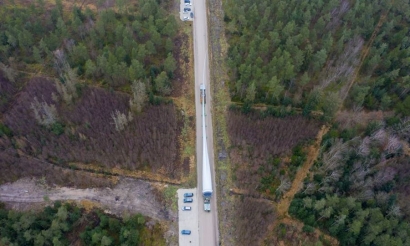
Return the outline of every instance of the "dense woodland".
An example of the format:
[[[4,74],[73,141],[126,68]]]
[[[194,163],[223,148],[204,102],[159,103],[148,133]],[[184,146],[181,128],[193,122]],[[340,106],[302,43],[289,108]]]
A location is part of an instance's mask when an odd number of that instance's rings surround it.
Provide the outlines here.
[[[51,7],[42,0],[38,0],[27,6],[7,4],[0,10],[2,26],[0,28],[0,60],[6,67],[6,74],[14,80],[12,69],[23,69],[31,64],[38,64],[51,73],[59,75],[62,83],[67,83],[68,78],[60,66],[68,61],[68,67],[74,70],[76,74],[114,88],[129,86],[131,81],[150,79],[151,91],[164,95],[169,95],[172,91],[170,81],[176,68],[176,62],[173,54],[178,28],[175,16],[167,14],[166,10],[155,0],[143,1],[136,6],[126,11],[115,11],[111,8],[102,9],[97,13],[87,8],[85,10],[75,6],[68,13],[63,7],[61,0],[57,0],[55,6]]]
[[[409,115],[410,98],[408,94],[410,86],[409,72],[410,44],[408,33],[410,10],[408,1],[373,0],[359,1],[340,0],[322,1],[285,1],[281,0],[255,1],[241,0],[237,1],[225,0],[224,4],[225,18],[229,47],[230,86],[232,99],[248,102],[264,102],[270,104],[284,104],[303,108],[306,115],[313,110],[322,110],[326,120],[332,117],[348,91],[349,85],[361,60],[362,52],[373,38],[368,53],[359,72],[358,83],[349,94],[348,107],[362,107],[369,109],[395,110],[398,114]],[[372,33],[377,30],[376,36],[372,38]],[[381,25],[378,31],[379,18]]]
[[[140,214],[120,219],[105,214],[101,211],[95,210],[88,212],[68,203],[62,204],[56,201],[53,206],[48,206],[39,212],[18,212],[11,210],[6,210],[2,204],[0,204],[0,244],[5,245],[165,245],[163,238],[157,236],[162,234],[160,225],[152,222],[150,227],[146,227],[147,219]]]
[[[372,122],[363,132],[358,132],[346,130],[341,132],[335,128],[326,135],[322,142],[323,149],[319,160],[315,165],[313,178],[307,178],[302,190],[292,202],[289,212],[304,222],[307,232],[311,226],[320,227],[339,239],[342,245],[408,245],[410,241],[410,225],[408,221],[410,217],[409,196],[409,181],[410,174],[408,170],[409,156],[403,153],[403,146],[400,137],[406,141],[410,141],[409,120],[398,122]]]

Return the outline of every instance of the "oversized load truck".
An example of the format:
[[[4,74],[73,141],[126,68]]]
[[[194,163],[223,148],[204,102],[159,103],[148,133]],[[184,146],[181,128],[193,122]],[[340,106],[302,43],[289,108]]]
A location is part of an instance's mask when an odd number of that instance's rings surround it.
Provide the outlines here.
[[[206,93],[205,86],[206,85],[202,84],[200,86],[201,97],[202,111],[202,121],[203,143],[203,149],[202,172],[202,192],[204,200],[204,209],[205,211],[210,212],[211,208],[210,201],[213,192],[212,187],[212,180],[210,166],[209,161],[209,157],[207,147],[206,135],[205,116]]]

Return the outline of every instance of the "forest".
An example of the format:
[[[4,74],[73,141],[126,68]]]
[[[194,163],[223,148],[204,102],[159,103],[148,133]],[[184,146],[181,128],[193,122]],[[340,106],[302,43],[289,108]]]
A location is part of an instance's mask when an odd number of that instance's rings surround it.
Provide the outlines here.
[[[5,209],[4,204],[0,204],[0,243],[3,245],[107,245],[165,245],[163,239],[152,237],[157,233],[161,234],[162,230],[160,225],[154,222],[150,228],[146,227],[147,218],[139,214],[120,219],[105,214],[99,210],[87,212],[83,209],[69,203],[54,202],[53,206],[46,206],[42,211],[36,212],[19,212]]]
[[[140,2],[138,6],[122,11],[115,11],[111,8],[100,9],[97,13],[88,8],[82,9],[75,5],[69,13],[63,8],[62,0],[57,0],[52,8],[42,0],[38,0],[27,6],[8,4],[1,8],[0,47],[0,61],[8,79],[14,81],[16,74],[14,70],[29,70],[39,66],[50,75],[58,75],[62,84],[73,83],[75,78],[66,75],[73,69],[75,75],[86,79],[90,83],[97,83],[109,88],[121,88],[130,91],[130,83],[136,80],[144,80],[149,79],[153,92],[163,95],[169,95],[172,90],[170,81],[173,77],[176,66],[176,61],[173,54],[178,28],[175,17],[167,14],[166,10],[154,0]]]
[[[226,58],[229,99],[231,104],[227,114],[226,130],[229,135],[229,160],[231,167],[234,192],[238,197],[233,200],[232,204],[240,203],[242,207],[260,206],[266,210],[250,214],[236,211],[232,213],[238,245],[247,245],[253,240],[259,244],[312,245],[333,245],[333,238],[341,245],[408,245],[409,241],[408,173],[405,168],[409,161],[410,97],[409,63],[410,53],[409,31],[410,21],[410,2],[406,0],[398,1],[381,0],[377,1],[333,0],[295,1],[269,0],[265,1],[223,0],[223,17],[226,40],[228,44]],[[259,235],[248,234],[242,223],[258,228]],[[254,218],[272,213],[278,222]],[[324,136],[314,140],[320,129],[327,129]],[[306,172],[300,180],[294,180],[298,172]],[[284,212],[281,207],[289,199],[290,206]],[[307,162],[313,163],[312,167],[302,170]],[[264,206],[267,202],[272,204],[271,208]],[[317,159],[312,159],[317,150]],[[297,194],[289,196],[291,190]],[[245,240],[242,235],[250,237]]]
[[[349,131],[339,131],[336,127],[325,136],[322,143],[322,149],[320,157],[313,167],[314,177],[305,179],[303,188],[292,202],[289,213],[303,221],[307,231],[311,227],[320,227],[339,239],[341,245],[409,245],[410,236],[409,211],[408,200],[409,174],[407,166],[409,160],[408,153],[403,153],[403,146],[400,138],[410,141],[409,122],[407,118],[407,121],[393,122],[372,122],[363,130],[359,132]]]
[[[410,115],[408,106],[410,101],[408,94],[410,86],[409,73],[410,43],[408,36],[410,9],[408,1],[391,1],[387,0],[377,1],[354,1],[342,0],[320,1],[295,1],[272,0],[257,2],[243,0],[235,1],[225,0],[224,5],[226,30],[229,46],[227,63],[230,70],[230,91],[233,100],[254,103],[261,102],[274,105],[290,105],[303,109],[305,115],[309,115],[312,110],[321,110],[324,114],[324,119],[330,120],[344,99],[349,96],[345,106],[351,108],[394,110],[397,114]],[[357,72],[360,81],[350,90],[352,80]],[[367,53],[365,57],[360,53],[364,48]]]

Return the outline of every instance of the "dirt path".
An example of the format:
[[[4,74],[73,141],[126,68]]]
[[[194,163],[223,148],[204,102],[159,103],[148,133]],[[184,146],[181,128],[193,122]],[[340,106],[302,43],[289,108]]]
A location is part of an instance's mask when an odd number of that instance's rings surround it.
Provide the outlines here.
[[[253,193],[248,191],[250,190],[245,190],[237,188],[233,188],[229,189],[229,194],[232,195],[238,195],[246,197],[249,197],[257,199],[261,199],[265,200],[269,202],[274,202],[274,199],[273,199],[262,194],[253,192]]]
[[[298,171],[292,183],[290,190],[286,192],[276,207],[277,209],[278,219],[273,224],[268,227],[270,232],[274,231],[274,228],[281,223],[292,225],[300,229],[298,231],[302,231],[303,226],[303,222],[293,219],[289,216],[288,211],[290,204],[294,197],[294,196],[300,189],[302,187],[303,181],[308,174],[310,169],[317,158],[319,154],[320,148],[320,144],[324,135],[328,132],[329,128],[328,126],[322,126],[316,137],[315,143],[313,145],[309,146],[307,159],[303,165]],[[315,229],[314,233],[317,238],[321,235],[333,245],[338,245],[338,241],[334,238],[324,233],[320,229]]]
[[[12,183],[8,183],[0,186],[0,201],[15,209],[30,208],[30,204],[43,204],[48,202],[46,200],[52,201],[61,200],[73,200],[81,203],[84,200],[92,202],[103,209],[107,212],[121,216],[124,212],[135,213],[140,213],[156,220],[176,220],[176,214],[169,209],[165,209],[161,203],[152,195],[154,187],[148,182],[126,178],[121,179],[114,188],[90,189],[76,189],[63,187],[51,188],[40,184],[34,179],[24,178]]]
[[[290,203],[293,199],[294,195],[298,192],[305,178],[314,162],[317,158],[319,153],[320,148],[320,144],[322,140],[323,135],[325,135],[330,128],[326,126],[323,126],[316,137],[314,145],[309,146],[307,159],[303,165],[298,171],[292,183],[290,190],[284,194],[283,198],[282,198],[277,207],[278,216],[281,218],[288,217],[288,210]]]
[[[370,49],[375,39],[375,38],[379,31],[386,18],[388,12],[386,10],[381,16],[367,44],[363,49],[361,54],[360,61],[359,65],[357,66],[350,82],[349,83],[347,88],[345,94],[342,99],[343,101],[346,99],[351,88],[355,82],[357,78],[364,61],[368,55]],[[342,107],[342,103],[340,107]]]

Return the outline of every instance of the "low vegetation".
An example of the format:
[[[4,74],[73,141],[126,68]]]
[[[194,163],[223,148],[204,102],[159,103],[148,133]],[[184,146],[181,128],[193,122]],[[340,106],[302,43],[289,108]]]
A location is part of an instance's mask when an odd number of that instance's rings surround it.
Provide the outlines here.
[[[135,115],[130,112],[129,102],[130,98],[127,94],[116,92],[108,92],[102,89],[82,86],[79,90],[80,94],[75,103],[69,106],[54,98],[57,92],[53,83],[45,79],[37,78],[30,81],[15,101],[13,106],[4,116],[4,124],[10,131],[11,136],[2,142],[4,147],[30,161],[29,157],[68,167],[69,162],[96,163],[109,168],[118,167],[132,170],[145,168],[174,178],[179,177],[182,167],[179,163],[179,150],[177,138],[181,131],[175,108],[172,103],[157,105],[149,105],[142,113]],[[12,170],[13,165],[18,159],[15,154],[4,154],[1,163],[7,163]],[[117,128],[114,112],[120,113],[126,117],[121,129]]]
[[[235,228],[238,232],[238,245],[260,245],[261,241],[265,234],[268,230],[268,226],[274,221],[275,217],[274,210],[270,203],[270,202],[247,197],[240,197],[235,204],[235,208],[237,211],[237,223],[235,224]]]
[[[281,243],[286,242],[290,245],[317,246],[320,245],[332,245],[331,242],[322,235],[319,236],[314,233],[314,228],[310,227],[301,226],[298,224],[293,223],[293,221],[289,221],[289,223],[281,223],[277,226],[275,228],[271,233],[270,237],[266,238],[263,243],[267,244],[280,245]]]
[[[315,137],[320,126],[317,121],[307,119],[301,116],[289,116],[282,118],[277,118],[256,112],[245,114],[241,113],[236,110],[230,110],[228,116],[228,132],[231,140],[230,155],[231,162],[234,166],[236,182],[237,187],[248,190],[252,193],[256,191],[279,195],[288,188],[289,183],[293,178],[298,167],[303,163],[306,154],[303,149],[303,144],[306,144]],[[290,161],[284,158],[291,155]]]

